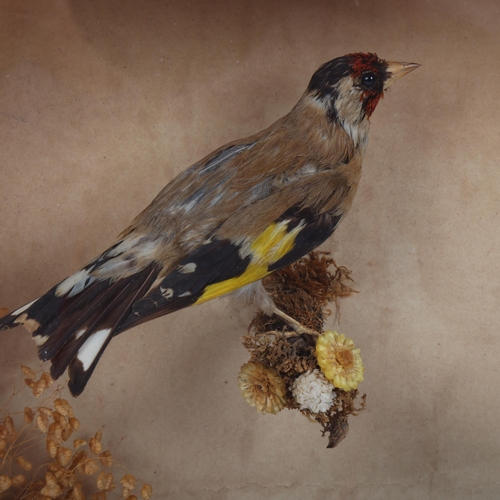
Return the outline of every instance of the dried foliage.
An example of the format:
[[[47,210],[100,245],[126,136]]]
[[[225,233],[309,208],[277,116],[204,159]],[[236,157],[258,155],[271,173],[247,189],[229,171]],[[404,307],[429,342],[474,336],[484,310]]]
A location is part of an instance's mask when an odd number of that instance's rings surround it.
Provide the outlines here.
[[[327,412],[313,413],[307,409],[301,409],[293,397],[292,388],[295,380],[302,375],[319,368],[316,356],[316,335],[308,334],[296,335],[283,320],[275,316],[269,317],[259,312],[250,325],[251,333],[243,337],[243,345],[251,354],[250,362],[260,364],[267,369],[274,370],[283,381],[286,388],[285,408],[298,410],[312,421],[320,423],[323,428],[323,435],[329,434],[328,448],[336,447],[346,436],[348,431],[348,417],[356,415],[366,407],[366,395],[362,396],[357,406],[355,401],[358,395],[358,389],[347,391],[331,386],[336,395],[333,404]],[[311,252],[308,256],[285,268],[267,277],[264,281],[264,286],[272,297],[277,307],[306,327],[319,332],[323,331],[324,320],[332,312],[325,308],[330,302],[335,304],[337,317],[339,317],[339,299],[352,295],[356,291],[350,286],[352,282],[349,269],[337,266],[327,253]]]
[[[137,479],[128,472],[120,478],[112,468],[124,467],[115,462],[110,451],[104,449],[102,434],[101,430],[86,439],[78,438],[74,435],[80,428],[80,423],[69,402],[61,397],[61,392],[66,389],[60,386],[39,405],[25,407],[23,411],[15,412],[10,409],[19,391],[10,397],[6,406],[0,408],[0,499],[5,500],[47,500],[51,499],[70,500],[105,500],[113,498],[140,498],[148,500],[152,497],[152,487],[148,484],[143,484],[139,497],[130,494],[136,487]],[[30,368],[23,365],[22,369],[25,379],[25,386],[29,387],[35,397],[40,398],[53,383],[48,373],[43,373],[39,376]],[[122,491],[117,487],[117,483],[122,485]]]

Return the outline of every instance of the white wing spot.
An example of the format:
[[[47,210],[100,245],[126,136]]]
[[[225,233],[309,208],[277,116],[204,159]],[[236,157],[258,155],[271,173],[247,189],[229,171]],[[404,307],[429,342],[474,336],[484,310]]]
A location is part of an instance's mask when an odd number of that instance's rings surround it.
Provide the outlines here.
[[[181,265],[178,267],[178,271],[182,274],[187,274],[194,273],[197,267],[197,264],[193,262],[183,265]]]
[[[174,291],[172,288],[168,288],[166,289],[162,287],[160,287],[160,291],[162,295],[165,299],[169,299],[173,297],[174,295]]]
[[[10,313],[14,316],[16,316],[22,313],[32,306],[38,299],[38,298],[33,301],[21,307],[12,313]]]
[[[179,297],[185,297],[190,296],[193,294],[189,291],[185,292],[179,295]]]
[[[111,331],[111,328],[100,330],[92,334],[89,338],[79,350],[77,356],[78,359],[82,362],[83,368],[85,371],[89,369],[108,337]]]

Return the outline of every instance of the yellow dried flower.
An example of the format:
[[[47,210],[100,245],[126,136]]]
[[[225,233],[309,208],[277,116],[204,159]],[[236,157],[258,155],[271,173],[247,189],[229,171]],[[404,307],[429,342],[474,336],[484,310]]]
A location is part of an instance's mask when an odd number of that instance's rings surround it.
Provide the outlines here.
[[[151,497],[153,492],[152,486],[148,484],[144,484],[141,490],[141,495],[144,500],[150,500]]]
[[[0,475],[0,493],[2,493],[9,489],[11,487],[12,481],[9,477],[4,475]]]
[[[327,378],[334,386],[347,391],[357,388],[358,384],[364,380],[364,367],[360,355],[360,349],[356,349],[352,340],[334,331],[327,331],[318,337],[316,345],[316,355],[320,368]]]
[[[284,383],[275,370],[266,368],[260,363],[249,362],[242,366],[238,378],[238,384],[245,399],[250,406],[255,406],[257,410],[263,413],[270,413],[275,414],[284,408],[286,401],[285,397],[286,391]]]
[[[26,471],[30,471],[31,470],[33,466],[31,462],[30,462],[23,456],[19,456],[16,460],[18,464],[22,469]]]

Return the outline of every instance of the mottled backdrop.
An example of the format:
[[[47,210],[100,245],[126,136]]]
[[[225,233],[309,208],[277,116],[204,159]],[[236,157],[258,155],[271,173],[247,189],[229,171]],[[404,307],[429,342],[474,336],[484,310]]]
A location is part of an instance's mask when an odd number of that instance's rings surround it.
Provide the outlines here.
[[[0,5],[0,307],[15,308],[33,299],[106,248],[116,236],[173,176],[223,143],[256,132],[290,110],[304,90],[313,71],[324,61],[351,51],[373,51],[388,59],[420,62],[423,67],[394,86],[375,112],[362,182],[351,213],[324,248],[332,251],[337,262],[352,269],[358,294],[343,302],[340,326],[328,323],[356,340],[367,368],[361,390],[368,393],[368,410],[352,420],[349,436],[336,450],[328,450],[318,428],[294,411],[265,417],[245,404],[235,380],[247,354],[240,342],[254,311],[220,300],[151,322],[118,337],[106,352],[84,394],[73,405],[89,431],[102,427],[106,444],[137,475],[153,484],[158,499],[349,499],[498,498],[500,446],[498,392],[500,344],[499,181],[500,4],[494,0],[421,0],[286,1],[3,0]],[[0,407],[21,378],[19,363],[40,367],[29,334],[20,329],[0,334]]]

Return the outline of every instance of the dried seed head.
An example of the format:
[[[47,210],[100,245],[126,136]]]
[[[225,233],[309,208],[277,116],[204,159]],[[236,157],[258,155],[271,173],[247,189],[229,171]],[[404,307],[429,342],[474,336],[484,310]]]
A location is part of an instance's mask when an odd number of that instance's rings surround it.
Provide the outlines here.
[[[46,372],[43,372],[41,376],[41,381],[42,379],[45,383],[47,388],[51,387],[53,385],[54,381],[51,376],[50,373]]]
[[[25,407],[24,412],[24,420],[26,424],[30,424],[33,422],[34,418],[34,414],[33,410],[29,407]]]
[[[12,486],[17,487],[23,487],[26,482],[26,478],[24,475],[20,474],[16,475],[17,476],[12,477]]]
[[[12,481],[9,477],[4,475],[0,475],[0,493],[2,493],[9,489],[11,487]]]
[[[95,459],[91,458],[90,459],[86,461],[84,469],[85,475],[91,475],[95,474],[100,471],[100,468],[98,463]]]
[[[0,452],[4,451],[6,449],[7,445],[7,441],[4,439],[0,439]]]
[[[62,443],[63,441],[62,435],[63,431],[62,426],[57,422],[53,422],[49,427],[48,432],[48,436],[58,445]]]
[[[109,467],[112,465],[113,461],[113,459],[110,451],[109,450],[105,450],[107,451],[102,452],[99,456],[100,461],[102,465]]]
[[[121,478],[120,482],[124,488],[131,490],[131,491],[135,489],[136,483],[136,479],[133,475],[129,474],[127,474]]]
[[[89,442],[89,447],[93,454],[98,455],[102,452],[102,445],[100,441],[95,438],[91,438]]]
[[[66,467],[70,462],[72,458],[73,454],[71,450],[67,448],[60,446],[57,449],[56,458],[58,462],[61,466]]]
[[[26,378],[24,381],[27,386],[31,388],[34,388],[35,384],[35,381],[31,379]]]
[[[103,471],[101,471],[98,476],[97,478],[97,482],[96,483],[99,490],[104,491],[109,491],[113,490],[116,486],[113,476],[111,473],[107,473]]]
[[[71,425],[72,429],[76,431],[80,429],[80,423],[78,419],[73,417],[70,417],[69,420],[69,424]]]
[[[40,413],[50,418],[52,418],[54,413],[52,409],[45,407],[39,407],[38,410]]]
[[[52,440],[48,438],[46,442],[46,448],[48,453],[51,458],[55,458],[57,454],[57,444]]]
[[[9,434],[10,435],[14,433],[15,431],[15,429],[12,417],[9,415],[8,415],[4,418],[4,422],[3,425],[8,435]]]
[[[33,467],[32,463],[27,460],[24,456],[21,456],[17,457],[16,461],[21,468],[26,471],[30,471]]]
[[[144,500],[150,500],[151,497],[153,492],[152,486],[148,484],[144,484],[141,490],[141,495]]]
[[[41,494],[52,499],[55,499],[62,495],[62,491],[55,478],[51,473],[47,473],[45,477],[46,483],[44,487],[40,491]]]
[[[73,441],[73,445],[75,449],[77,449],[81,447],[86,445],[87,443],[87,441],[81,439],[77,439]]]
[[[34,383],[34,385],[32,391],[35,396],[35,397],[39,398],[43,393],[47,387],[45,380],[41,379]]]
[[[137,497],[138,496],[133,495],[129,495],[131,496],[127,496],[126,499],[127,500],[138,500]]]
[[[34,371],[30,368],[22,365],[21,368],[24,374],[27,379],[34,380],[36,379],[36,375]]]
[[[46,415],[38,414],[36,418],[36,424],[39,430],[44,433],[47,433],[49,429],[49,419]]]
[[[68,418],[70,417],[74,417],[74,413],[72,408],[68,401],[64,399],[59,398],[54,401],[54,407],[58,413],[59,412],[62,415]]]
[[[131,491],[131,490],[125,487],[122,490],[122,496],[124,499],[128,499],[130,495]]]

